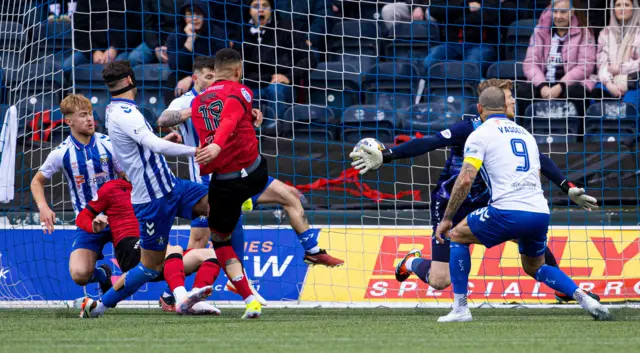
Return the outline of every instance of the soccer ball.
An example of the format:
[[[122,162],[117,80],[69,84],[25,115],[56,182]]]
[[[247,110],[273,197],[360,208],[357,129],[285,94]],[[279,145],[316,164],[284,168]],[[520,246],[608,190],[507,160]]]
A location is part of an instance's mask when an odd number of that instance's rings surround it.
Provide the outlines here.
[[[361,140],[353,147],[353,152],[357,152],[362,151],[362,146],[367,146],[379,149],[381,151],[385,149],[385,147],[383,143],[374,138],[365,138]],[[360,159],[357,157],[353,159],[354,161]]]

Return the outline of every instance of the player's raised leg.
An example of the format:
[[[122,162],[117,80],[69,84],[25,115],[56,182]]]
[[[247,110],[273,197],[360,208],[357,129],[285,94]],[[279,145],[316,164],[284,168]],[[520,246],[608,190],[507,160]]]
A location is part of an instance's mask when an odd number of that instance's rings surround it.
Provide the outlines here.
[[[310,228],[309,223],[301,203],[298,191],[294,188],[287,185],[276,179],[269,177],[266,189],[259,194],[253,197],[254,203],[261,204],[265,204],[274,203],[282,206],[289,216],[292,227],[296,233],[301,244],[305,250],[305,262],[312,265],[322,265],[330,267],[342,266],[345,262],[328,254],[326,250],[318,248],[318,237],[320,230]]]

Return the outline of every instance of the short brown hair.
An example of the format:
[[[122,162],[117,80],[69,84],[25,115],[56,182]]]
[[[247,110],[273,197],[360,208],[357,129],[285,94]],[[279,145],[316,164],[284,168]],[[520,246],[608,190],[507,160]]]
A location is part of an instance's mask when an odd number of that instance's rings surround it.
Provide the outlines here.
[[[60,110],[64,117],[65,116],[72,114],[80,110],[87,110],[91,115],[92,111],[92,105],[89,99],[84,96],[80,94],[70,94],[61,101],[60,106]]]
[[[478,93],[478,96],[480,96],[484,90],[490,87],[495,87],[499,88],[503,90],[505,89],[512,90],[513,84],[511,80],[507,79],[501,79],[491,78],[493,79],[489,79],[485,80],[479,84],[477,89]]]
[[[200,71],[205,68],[212,70],[216,69],[215,68],[215,58],[210,56],[199,56],[194,59],[193,68],[193,72],[198,71]]]
[[[102,76],[108,88],[111,89],[115,88],[119,83],[120,81],[128,76],[133,75],[129,60],[119,60],[106,64],[102,72]]]

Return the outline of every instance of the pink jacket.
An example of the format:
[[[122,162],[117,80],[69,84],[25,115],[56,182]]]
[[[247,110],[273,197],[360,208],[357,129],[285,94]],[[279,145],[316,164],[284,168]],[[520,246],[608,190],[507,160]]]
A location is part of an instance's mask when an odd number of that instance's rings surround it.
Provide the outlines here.
[[[602,32],[601,30],[598,40],[598,52],[597,56],[598,76],[599,81],[606,83],[613,80],[613,75],[608,70],[608,66],[611,62],[610,54],[610,50],[615,50],[620,43],[609,43],[613,38],[609,35],[610,27],[606,27]],[[633,46],[629,60],[620,65],[620,74],[628,75],[640,71],[640,35],[636,35],[634,39],[631,43]]]
[[[564,62],[564,67],[565,75],[560,80],[568,85],[578,82],[582,84],[590,91],[595,85],[595,82],[589,78],[594,71],[596,64],[596,47],[593,36],[589,30],[579,28],[572,26],[569,31],[569,36],[562,47],[562,55]],[[523,66],[525,76],[536,86],[546,82],[545,74],[548,55],[551,47],[552,33],[552,23],[553,19],[552,12],[548,8],[542,14],[532,37]],[[572,23],[579,23],[575,15],[572,19]]]

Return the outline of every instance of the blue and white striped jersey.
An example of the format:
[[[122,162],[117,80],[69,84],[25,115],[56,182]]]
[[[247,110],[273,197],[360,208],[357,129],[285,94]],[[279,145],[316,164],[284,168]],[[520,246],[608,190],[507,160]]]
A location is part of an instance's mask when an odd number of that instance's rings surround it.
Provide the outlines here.
[[[198,147],[199,143],[199,138],[190,118],[188,120],[178,125],[185,145],[194,147]],[[199,94],[194,88],[172,101],[166,110],[171,111],[177,111],[186,109],[191,107],[192,100]],[[194,157],[189,157],[189,162],[190,180],[199,183],[208,185],[211,176],[207,175],[201,177],[199,167],[196,163]]]
[[[106,123],[116,156],[124,169],[133,186],[131,200],[133,204],[142,204],[163,197],[173,190],[175,177],[169,167],[163,155],[155,153],[140,143],[149,133],[155,136],[151,127],[132,100],[115,98],[111,101],[106,110]]]
[[[81,143],[72,136],[70,136],[49,154],[39,171],[48,179],[61,170],[68,184],[74,211],[78,214],[97,194],[97,190],[106,182],[117,178],[117,174],[123,170],[115,156],[110,137],[96,132],[86,146]]]

